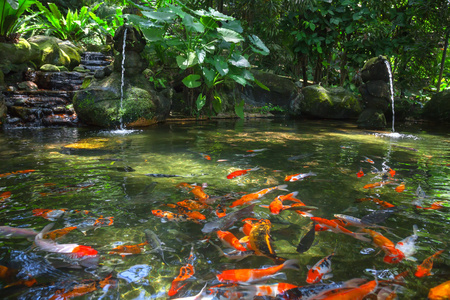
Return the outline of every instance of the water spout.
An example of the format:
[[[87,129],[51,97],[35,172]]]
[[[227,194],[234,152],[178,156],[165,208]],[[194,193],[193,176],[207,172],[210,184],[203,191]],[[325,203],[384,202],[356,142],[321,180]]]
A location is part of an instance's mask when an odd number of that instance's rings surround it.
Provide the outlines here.
[[[123,130],[124,128],[122,117],[123,105],[123,100],[124,94],[123,90],[124,86],[125,68],[125,54],[126,42],[127,28],[125,27],[124,31],[123,42],[122,53],[121,72],[121,78],[120,97],[120,107],[119,111],[120,117],[120,129]]]
[[[395,132],[395,126],[394,128],[395,120],[394,99],[393,80],[392,72],[390,64],[388,60],[387,59],[383,59],[386,65],[387,70],[389,75],[389,80],[390,92],[392,111],[392,132]]]

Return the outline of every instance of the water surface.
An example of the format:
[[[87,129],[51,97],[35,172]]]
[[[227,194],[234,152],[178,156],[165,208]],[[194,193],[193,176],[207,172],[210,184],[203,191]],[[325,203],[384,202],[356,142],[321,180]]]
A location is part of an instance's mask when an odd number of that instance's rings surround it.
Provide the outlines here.
[[[93,247],[100,252],[100,266],[97,270],[62,268],[55,269],[47,262],[59,260],[33,247],[33,242],[22,238],[0,238],[0,264],[23,270],[17,277],[28,278],[26,273],[37,278],[39,285],[0,290],[7,299],[26,298],[38,295],[45,299],[49,298],[59,289],[86,279],[101,279],[111,273],[119,280],[118,287],[98,290],[86,295],[86,299],[114,298],[129,299],[166,299],[172,280],[187,261],[192,244],[196,253],[195,276],[179,293],[178,297],[196,294],[207,281],[209,285],[215,284],[215,274],[224,269],[255,268],[274,264],[269,258],[253,256],[239,262],[229,261],[207,242],[201,230],[204,224],[168,222],[152,215],[151,209],[176,210],[165,205],[194,197],[175,186],[182,182],[208,185],[204,190],[209,196],[222,196],[232,192],[241,195],[283,184],[286,175],[311,172],[318,174],[301,181],[287,183],[289,191],[298,191],[298,197],[307,205],[316,206],[315,216],[331,219],[337,213],[351,215],[359,218],[383,208],[370,201],[355,203],[356,199],[373,196],[402,208],[382,224],[391,230],[381,232],[395,243],[411,234],[414,223],[420,228],[416,256],[418,263],[438,250],[448,248],[450,181],[449,162],[450,137],[447,129],[397,125],[400,135],[386,135],[357,129],[353,124],[340,122],[262,120],[258,121],[233,121],[175,124],[163,124],[140,130],[111,131],[80,128],[41,128],[4,131],[0,135],[0,174],[24,170],[36,170],[29,173],[0,176],[0,193],[11,192],[10,197],[3,200],[0,216],[1,226],[28,228],[39,231],[52,221],[33,215],[32,209],[88,210],[97,217],[114,217],[114,225],[83,231],[76,230],[59,239],[57,243],[76,243]],[[299,259],[300,271],[287,270],[287,282],[298,285],[306,285],[307,265],[313,265],[320,259],[334,251],[332,280],[338,281],[356,278],[374,279],[369,270],[376,268],[384,279],[416,267],[417,262],[407,260],[395,265],[386,264],[378,248],[345,235],[328,232],[317,232],[314,247],[301,255],[295,251],[297,244],[310,227],[311,221],[289,210],[273,216],[259,204],[267,205],[278,195],[288,193],[276,190],[261,199],[255,210],[257,218],[269,218],[273,224],[271,232],[279,257]],[[430,288],[449,279],[449,254],[447,249],[433,268],[436,275],[420,279],[408,276],[405,286],[399,290],[400,299],[425,298]],[[142,243],[145,229],[152,229],[170,251],[164,252],[168,266],[146,245],[144,253],[123,257],[109,253],[115,246]],[[396,171],[393,182],[378,189],[363,189],[364,185],[381,181],[381,174],[372,173],[387,166]],[[412,206],[419,185],[425,193],[424,206],[429,206],[436,201],[444,201],[442,210],[417,210]],[[54,229],[89,222],[91,218],[75,212],[56,221]],[[260,169],[230,180],[225,177],[234,170],[256,168]],[[217,219],[213,210],[203,210],[208,222]],[[239,237],[244,235],[237,229],[243,224],[238,222],[229,230]],[[145,174],[181,175],[185,177],[150,177]],[[405,182],[406,190],[399,194],[394,188]],[[211,241],[221,246],[216,235],[212,233]],[[365,175],[359,179],[356,174],[362,169]],[[267,149],[259,153],[247,150]],[[374,164],[368,163],[365,158],[373,160]]]

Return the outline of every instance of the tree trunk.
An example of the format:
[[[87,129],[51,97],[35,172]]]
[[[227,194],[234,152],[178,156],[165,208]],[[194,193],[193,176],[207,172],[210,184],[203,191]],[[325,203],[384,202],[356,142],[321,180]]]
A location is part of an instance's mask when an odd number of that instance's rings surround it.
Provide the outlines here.
[[[446,56],[446,52],[447,52],[450,35],[450,27],[447,31],[445,38],[444,50],[443,51],[440,70],[438,81],[437,84],[437,92],[440,92],[440,87],[443,75],[444,67]]]

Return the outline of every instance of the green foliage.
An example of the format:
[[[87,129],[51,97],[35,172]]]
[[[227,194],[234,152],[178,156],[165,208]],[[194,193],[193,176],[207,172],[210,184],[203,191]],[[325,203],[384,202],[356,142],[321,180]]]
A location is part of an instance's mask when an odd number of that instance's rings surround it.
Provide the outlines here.
[[[45,22],[47,28],[51,30],[57,37],[64,40],[79,41],[84,37],[88,36],[93,23],[89,13],[95,11],[98,7],[98,5],[94,7],[90,10],[87,6],[83,6],[78,13],[78,11],[71,12],[70,8],[65,16],[61,13],[56,4],[52,3],[48,3],[49,8],[48,9],[43,5],[38,2],[36,4],[48,22]]]
[[[33,4],[39,3],[35,0],[0,0],[0,40],[7,41],[13,40],[17,37],[13,35],[17,34],[17,30],[20,16]]]
[[[234,18],[221,13],[211,8],[207,10],[192,10],[178,2],[176,6],[166,2],[164,6],[156,10],[154,7],[136,5],[141,11],[142,17],[134,15],[127,15],[128,20],[140,28],[146,38],[150,41],[155,54],[164,55],[158,58],[165,63],[171,63],[170,58],[184,75],[183,84],[190,89],[196,88],[201,90],[200,94],[195,102],[197,111],[201,109],[209,102],[216,112],[221,111],[222,101],[215,91],[226,81],[235,82],[243,86],[254,82],[254,78],[248,69],[251,67],[249,60],[250,55],[267,55],[270,51],[256,35],[245,36],[240,22]],[[194,103],[193,99],[186,99],[188,103]],[[240,113],[240,103],[235,110]],[[243,47],[246,42],[249,46],[245,50]],[[193,93],[187,93],[187,97],[192,97]]]

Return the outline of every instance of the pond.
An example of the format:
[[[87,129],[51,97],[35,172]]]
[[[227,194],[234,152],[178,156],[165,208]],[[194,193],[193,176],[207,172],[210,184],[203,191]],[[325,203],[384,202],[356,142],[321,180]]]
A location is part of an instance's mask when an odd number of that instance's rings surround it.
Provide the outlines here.
[[[250,202],[230,209],[231,204],[242,196],[272,187],[283,187],[271,191],[255,201],[253,218],[271,220],[270,234],[277,257],[298,260],[299,270],[287,269],[266,283],[286,282],[298,286],[306,286],[308,268],[332,253],[332,277],[322,283],[347,281],[355,278],[389,280],[407,270],[413,271],[397,284],[387,284],[387,291],[395,290],[400,299],[425,299],[430,288],[450,279],[448,254],[450,181],[450,138],[448,128],[426,128],[421,125],[396,127],[401,134],[391,135],[357,129],[353,124],[343,122],[275,120],[237,120],[162,124],[140,130],[111,131],[81,128],[45,128],[8,130],[0,133],[0,226],[40,231],[50,223],[55,224],[51,230],[75,227],[56,239],[56,244],[75,244],[88,246],[98,251],[98,268],[95,263],[80,266],[79,259],[34,244],[35,234],[27,237],[17,233],[0,235],[0,264],[11,272],[0,277],[0,296],[4,299],[53,299],[79,295],[84,299],[167,299],[172,282],[180,273],[180,268],[191,262],[195,270],[194,276],[178,282],[179,290],[175,297],[195,296],[206,283],[209,288],[218,284],[216,275],[224,270],[258,268],[276,265],[267,256],[253,255],[238,261],[223,257],[217,246],[227,252],[215,232],[202,231],[206,223],[218,220],[215,212],[218,205],[229,214],[246,207]],[[383,228],[370,227],[395,243],[413,234],[413,226],[417,225],[417,240],[411,257],[393,265],[383,261],[384,251],[371,242],[371,235],[361,233],[360,227],[344,227],[365,237],[369,242],[358,239],[351,235],[327,231],[317,231],[313,243],[302,254],[296,251],[297,246],[313,224],[311,219],[289,209],[273,215],[267,207],[276,197],[298,191],[296,198],[311,208],[310,213],[319,218],[334,219],[335,213],[361,218],[374,212],[376,219],[369,219]],[[152,209],[179,213],[176,203],[186,199],[196,199],[192,189],[209,195],[204,208],[198,211],[207,219],[171,221],[153,214]],[[433,271],[436,275],[418,278],[413,275],[417,265],[439,250],[446,250],[434,262]],[[221,299],[231,299],[232,291],[241,291],[240,299],[254,299],[248,291],[252,285],[215,288],[222,293]],[[239,229],[244,224],[241,220],[252,215],[246,214],[222,229],[232,233],[239,239],[245,236]],[[137,245],[140,253],[132,254],[117,250],[120,245]],[[300,173],[312,175],[296,181],[285,181],[286,176]],[[226,176],[235,171],[255,169],[230,179]],[[155,249],[155,240],[146,242],[151,235],[162,242],[161,248]],[[44,238],[49,248],[58,246]],[[378,212],[387,209],[393,211],[385,215]],[[284,201],[285,206],[296,202]]]

